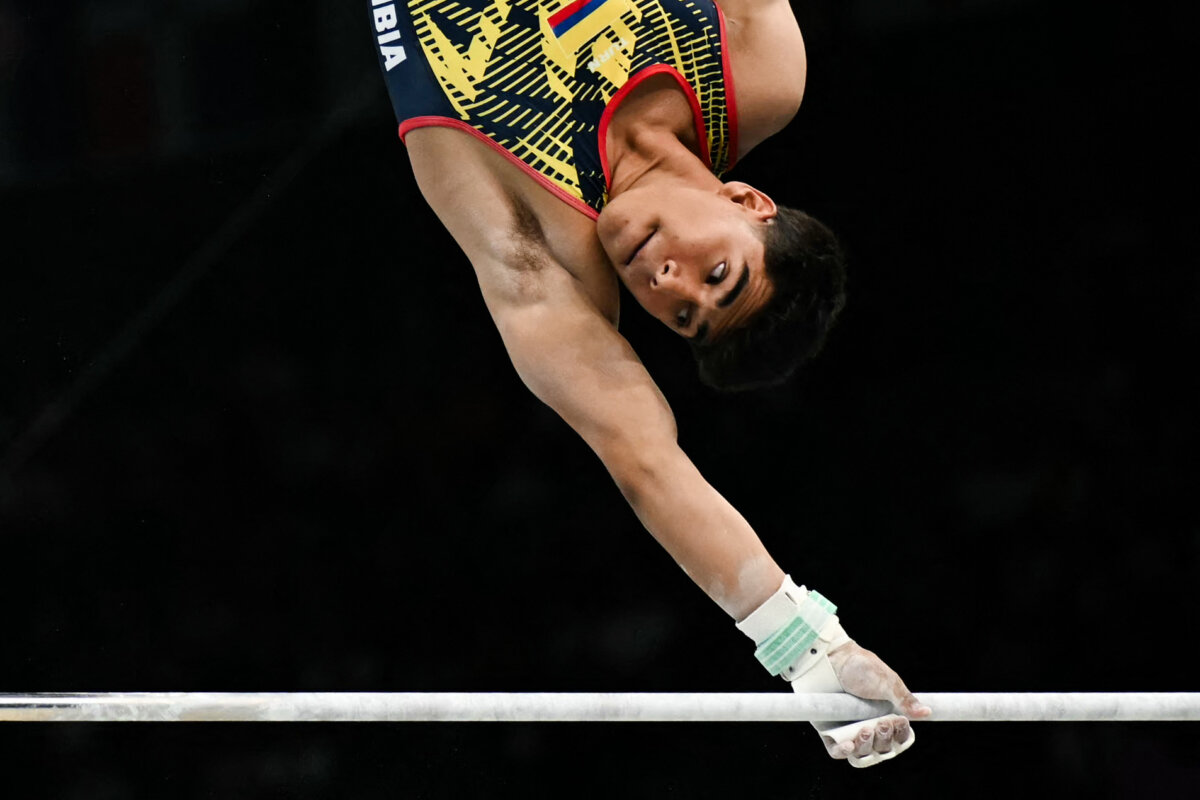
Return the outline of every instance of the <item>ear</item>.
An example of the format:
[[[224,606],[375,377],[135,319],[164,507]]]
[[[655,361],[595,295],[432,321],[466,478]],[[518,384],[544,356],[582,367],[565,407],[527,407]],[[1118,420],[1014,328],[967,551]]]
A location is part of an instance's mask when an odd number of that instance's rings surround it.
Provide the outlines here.
[[[737,181],[731,181],[723,184],[717,194],[740,205],[758,221],[765,222],[774,218],[777,212],[776,204],[767,194],[743,182]]]

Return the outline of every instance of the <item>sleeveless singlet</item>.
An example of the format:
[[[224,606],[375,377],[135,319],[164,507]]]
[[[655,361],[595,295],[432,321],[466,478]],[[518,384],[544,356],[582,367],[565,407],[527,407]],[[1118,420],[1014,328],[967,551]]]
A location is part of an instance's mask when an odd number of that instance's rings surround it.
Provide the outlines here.
[[[705,163],[718,177],[731,167],[736,156],[736,108],[722,13],[712,0],[368,0],[381,65],[403,139],[409,130],[425,126],[458,127],[494,147],[560,198],[594,219],[607,200],[608,166],[604,144],[609,118],[622,100],[638,83],[656,74],[668,74],[680,84],[690,103]]]

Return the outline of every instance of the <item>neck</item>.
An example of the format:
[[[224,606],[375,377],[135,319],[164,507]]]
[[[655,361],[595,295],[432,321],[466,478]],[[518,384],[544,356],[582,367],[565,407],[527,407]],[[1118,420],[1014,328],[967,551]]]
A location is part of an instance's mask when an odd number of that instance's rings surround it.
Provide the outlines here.
[[[606,143],[611,177],[609,189],[610,199],[632,188],[681,182],[693,186],[719,187],[721,182],[709,170],[700,156],[701,144],[698,140],[690,104],[674,79],[666,75],[655,75],[645,81],[629,94],[614,113],[607,132]]]

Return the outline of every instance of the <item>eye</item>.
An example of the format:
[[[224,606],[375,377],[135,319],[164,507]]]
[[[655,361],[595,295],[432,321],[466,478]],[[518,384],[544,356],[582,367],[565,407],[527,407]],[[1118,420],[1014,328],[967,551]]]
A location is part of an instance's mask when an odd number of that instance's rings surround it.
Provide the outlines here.
[[[725,278],[728,271],[727,262],[722,262],[712,270],[707,279],[707,283],[714,284],[718,283]]]

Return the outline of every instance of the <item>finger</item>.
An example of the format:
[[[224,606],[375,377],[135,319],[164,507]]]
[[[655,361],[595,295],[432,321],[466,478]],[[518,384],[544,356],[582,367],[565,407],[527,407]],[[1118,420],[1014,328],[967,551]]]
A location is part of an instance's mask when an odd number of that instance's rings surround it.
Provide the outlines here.
[[[855,740],[844,741],[839,743],[831,737],[823,737],[827,750],[830,756],[835,759],[846,759],[853,753],[856,746]]]
[[[887,718],[877,723],[874,734],[873,751],[877,753],[884,753],[889,752],[892,748],[894,729],[892,718]]]
[[[874,727],[869,725],[863,727],[856,736],[854,741],[855,743],[853,754],[860,757],[868,755],[873,751]]]
[[[911,728],[907,718],[901,717],[895,720],[892,738],[894,744],[901,745],[907,741],[911,735]]]

